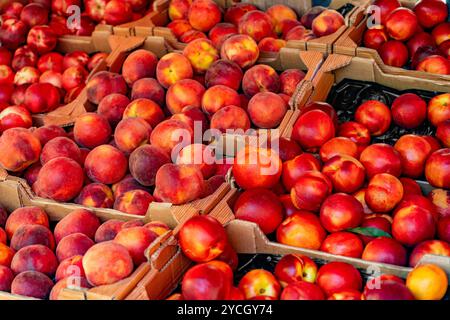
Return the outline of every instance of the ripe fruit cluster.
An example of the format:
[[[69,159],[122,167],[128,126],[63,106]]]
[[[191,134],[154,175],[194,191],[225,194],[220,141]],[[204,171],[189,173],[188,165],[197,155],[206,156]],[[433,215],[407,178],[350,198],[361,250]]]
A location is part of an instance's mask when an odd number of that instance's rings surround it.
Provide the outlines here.
[[[438,267],[430,264],[422,265],[413,270],[405,281],[393,275],[384,274],[368,281],[363,288],[363,279],[359,271],[350,264],[342,262],[329,262],[319,268],[313,260],[306,256],[295,254],[285,255],[276,265],[273,273],[263,269],[254,269],[245,274],[242,278],[235,282],[233,273],[238,265],[238,257],[229,242],[224,227],[214,218],[206,216],[197,216],[187,221],[179,231],[179,244],[183,253],[197,264],[184,274],[181,287],[181,293],[174,294],[167,299],[174,300],[323,300],[391,300],[442,299],[447,291],[447,277],[444,271]]]
[[[276,4],[264,11],[259,10],[255,5],[246,3],[238,3],[224,10],[212,0],[171,0],[168,12],[171,21],[167,26],[181,43],[188,43],[196,39],[210,39],[216,48],[220,48],[223,42],[229,37],[237,34],[248,35],[256,41],[260,50],[266,52],[277,52],[286,45],[286,41],[295,40],[308,40],[332,34],[345,25],[344,18],[337,11],[318,6],[310,8],[300,19],[295,11],[286,5]]]
[[[160,222],[152,222],[145,224],[140,220],[131,220],[127,222],[113,219],[101,223],[96,215],[87,210],[79,209],[71,212],[56,224],[54,228],[50,229],[49,218],[45,211],[38,207],[25,207],[14,210],[8,217],[7,211],[0,207],[0,291],[10,292],[14,294],[42,299],[58,300],[61,290],[70,286],[78,289],[114,283],[129,276],[137,266],[146,261],[144,252],[156,238],[169,230],[167,226]]]
[[[237,154],[232,170],[236,183],[243,189],[233,208],[236,218],[256,223],[265,234],[275,233],[277,241],[283,244],[382,263],[415,266],[426,253],[450,256],[449,232],[450,206],[450,151],[445,132],[449,122],[448,94],[437,95],[427,103],[416,95],[408,93],[397,97],[390,108],[381,102],[373,100],[367,101],[360,105],[355,112],[355,120],[337,124],[336,110],[327,103],[312,102],[303,109],[293,127],[291,139],[280,138],[279,153],[264,148],[245,148]],[[401,136],[393,146],[382,143],[370,144],[371,137],[383,135],[393,122],[405,128],[414,128],[428,117],[429,122],[438,126],[437,137],[408,134]],[[415,180],[424,177],[436,188],[426,197]],[[244,163],[246,158],[258,159],[257,163]]]
[[[425,0],[418,1],[413,10],[401,6],[399,0],[378,0],[373,3],[380,11],[381,23],[366,30],[363,37],[364,46],[373,49],[377,50],[385,64],[396,67],[405,67],[410,61],[412,69],[427,72],[446,75],[450,74],[450,24],[447,20],[448,12],[447,4],[443,1]]]

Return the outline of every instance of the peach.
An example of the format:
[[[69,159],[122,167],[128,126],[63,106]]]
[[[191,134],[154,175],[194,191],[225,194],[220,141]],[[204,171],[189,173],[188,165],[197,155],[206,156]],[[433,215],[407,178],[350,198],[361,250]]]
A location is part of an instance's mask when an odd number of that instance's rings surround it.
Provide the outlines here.
[[[275,29],[270,16],[264,12],[257,10],[253,10],[255,11],[250,11],[243,15],[239,21],[238,25],[238,29],[240,34],[247,35],[253,38],[257,42],[264,38],[269,37],[275,37]]]
[[[450,111],[448,107],[447,107],[450,102],[450,93],[445,93],[436,96],[431,99],[428,104],[428,119],[433,125],[437,127],[440,123],[446,120],[450,119]]]
[[[239,90],[243,76],[243,73],[239,65],[231,61],[221,59],[214,62],[206,72],[205,77],[205,83],[208,88],[218,85],[223,85],[230,88],[235,90]]]
[[[144,98],[140,98],[134,100],[128,104],[123,113],[123,119],[134,118],[141,118],[147,122],[152,128],[162,121],[163,121],[165,117],[163,112],[160,106],[152,100]]]
[[[428,194],[428,198],[433,202],[438,213],[440,218],[444,218],[450,216],[450,191],[442,189],[434,189]]]
[[[305,75],[306,74],[302,71],[298,69],[287,69],[281,73],[279,77],[280,79],[280,91],[285,94],[289,96],[292,96],[295,92],[300,81],[304,79]]]
[[[405,196],[409,194],[413,194],[422,195],[422,192],[420,187],[416,181],[410,178],[401,177],[400,179],[399,179],[403,186]]]
[[[171,119],[163,121],[156,126],[152,132],[150,139],[151,144],[155,146],[160,148],[170,156],[172,151],[175,147],[182,147],[186,145],[190,144],[193,138],[193,129],[188,125],[184,122],[174,119]]]
[[[128,162],[125,156],[121,151],[110,145],[101,145],[92,150],[88,155],[85,161],[85,170],[88,177],[93,181],[105,184],[113,184],[119,182],[126,174],[128,167]]]
[[[47,125],[49,126],[44,126],[40,127],[33,131],[33,135],[40,141],[42,148],[49,141],[57,137],[66,137],[67,135],[63,128],[60,127],[55,125]]]
[[[134,118],[125,118],[119,122],[115,130],[114,137],[114,141],[116,146],[122,151],[127,154],[132,152],[140,146],[149,142],[151,131],[152,133],[151,127],[144,119],[140,117]]]
[[[356,290],[344,290],[346,291],[337,292],[331,295],[328,299],[329,300],[364,300],[364,297],[362,293]]]
[[[6,244],[0,243],[0,266],[4,266],[9,268],[11,264],[13,258],[15,254],[14,250],[7,246]]]
[[[2,229],[4,228],[0,227],[0,243],[6,244],[7,242],[7,237],[6,232]]]
[[[343,17],[339,12],[330,9],[326,9],[317,16],[312,22],[311,28],[314,34],[318,37],[329,35],[336,32],[340,28],[346,24]]]
[[[159,61],[157,65],[156,72],[157,79],[162,86],[166,89],[180,80],[192,78],[193,74],[193,70],[190,61],[183,55],[179,53],[170,53],[163,56]]]
[[[271,297],[276,299],[280,296],[281,287],[279,283],[276,279],[273,274],[268,271],[261,269],[254,269],[244,275],[244,276],[239,282],[239,288],[244,295],[246,299],[250,299],[262,295]]]
[[[330,232],[336,232],[346,230],[346,229],[358,227],[362,223],[364,216],[363,208],[360,202],[353,196],[342,193],[337,193],[328,197],[323,203],[320,209],[320,221],[325,229]]]
[[[420,47],[431,46],[431,47],[435,47],[435,43],[433,38],[430,33],[424,32],[418,32],[415,34],[408,40],[407,45],[409,52],[410,57],[414,57],[415,54]]]
[[[155,177],[158,170],[161,166],[165,164],[170,162],[170,159],[166,153],[160,148],[156,146],[150,145],[144,145],[137,148],[131,155],[129,161],[129,165],[132,176],[141,184],[145,186],[150,186],[154,185],[155,181]]]
[[[441,300],[445,295],[447,291],[447,286],[448,278],[444,270],[438,266],[431,264],[425,264],[417,267],[408,274],[406,281],[406,285],[411,292],[417,300]]]
[[[402,170],[404,175],[413,178],[418,178],[423,175],[425,163],[427,159],[431,153],[431,148],[428,142],[423,138],[419,136],[410,134],[400,137],[394,146],[394,148],[399,152],[402,163]]]
[[[343,262],[331,262],[322,266],[319,270],[317,276],[317,283],[325,293],[327,296],[331,296],[332,294],[346,290],[354,290],[361,291],[362,287],[362,278],[359,272],[355,267],[350,264]]]
[[[290,139],[282,137],[280,137],[278,142],[279,146],[279,148],[278,152],[281,160],[284,162],[294,159],[294,158],[302,153],[302,151],[299,145],[294,141]]]
[[[353,193],[360,189],[364,182],[365,178],[365,170],[363,165],[356,159],[346,155],[338,155],[333,157],[324,164],[322,171],[332,182],[334,190],[338,192]]]
[[[112,208],[114,201],[114,197],[112,192],[110,188],[104,184],[98,183],[92,183],[85,186],[77,197],[74,202],[81,205],[89,207],[102,208]]]
[[[403,67],[407,63],[408,59],[408,48],[401,41],[393,40],[389,40],[380,46],[378,52],[384,63],[387,65],[395,67]]]
[[[362,259],[364,260],[382,263],[392,264],[402,266],[406,265],[407,260],[406,257],[406,250],[399,242],[394,239],[389,238],[385,237],[379,237],[369,242],[366,246],[362,255]]]
[[[66,137],[56,137],[48,142],[42,149],[42,152],[40,158],[42,166],[51,160],[56,158],[61,157],[69,158],[77,162],[82,166],[81,157],[81,152],[79,148],[74,141]]]
[[[155,180],[155,194],[164,202],[168,202],[177,205],[186,203],[201,198],[204,190],[204,180],[200,170],[194,166],[186,165],[164,164],[157,172]]]
[[[441,142],[443,146],[449,148],[450,146],[450,119],[445,121],[444,121],[439,124],[436,131],[436,136]]]
[[[153,100],[155,102],[160,106],[163,107],[165,103],[165,92],[163,88],[156,79],[150,78],[143,78],[134,82],[131,91],[131,100],[134,100],[142,98]],[[130,104],[128,102],[126,105]]]
[[[45,227],[49,228],[49,220],[47,215],[43,209],[39,207],[33,207],[31,206],[19,208],[15,210],[11,213],[6,221],[5,230],[10,240],[17,229],[24,225],[30,224],[41,225]]]
[[[1,228],[5,228],[6,221],[8,217],[8,213],[6,209],[2,206],[0,204],[0,226]]]
[[[280,296],[280,300],[325,300],[325,295],[321,288],[317,284],[310,283],[303,281],[297,281],[291,283],[285,287]]]
[[[172,20],[185,19],[187,18],[189,8],[192,2],[192,0],[174,0],[170,2],[168,9],[168,13],[169,17]]]
[[[277,242],[287,245],[314,250],[318,250],[326,236],[326,231],[322,226],[318,217],[313,213],[306,211],[298,211],[286,219],[281,223],[277,229],[276,234]]]
[[[250,189],[241,194],[234,205],[234,212],[237,219],[249,221],[256,223],[261,229],[264,234],[269,234],[275,231],[282,221],[283,217],[283,207],[277,196],[271,191],[264,189]]]
[[[114,240],[115,237],[119,232],[122,228],[124,222],[116,219],[112,219],[103,223],[97,230],[95,234],[95,241],[96,243]]]
[[[177,38],[179,38],[188,32],[193,31],[193,29],[187,19],[178,19],[169,23],[167,26]]]
[[[39,172],[38,178],[33,185],[33,190],[38,196],[55,200],[56,201],[68,201],[76,197],[82,189],[84,181],[84,177],[83,170],[79,164],[73,160],[68,158],[60,157],[51,160],[44,165]]]
[[[183,148],[180,152],[175,162],[178,164],[195,165],[201,172],[204,178],[207,179],[213,176],[216,170],[216,163],[215,154],[213,148],[207,146],[203,144],[192,144]]]
[[[68,277],[57,281],[50,292],[49,296],[49,300],[62,300],[58,297],[60,296],[62,290],[66,288],[78,290],[87,289],[91,287],[85,277],[80,277],[76,276],[74,277]]]
[[[54,254],[48,247],[39,244],[35,244],[24,247],[17,252],[14,256],[11,262],[11,267],[12,271],[16,274],[26,271],[36,271],[41,272],[49,276],[51,276],[55,274],[58,263]]]
[[[158,60],[155,54],[149,51],[143,49],[139,49],[129,54],[123,63],[122,70],[122,75],[128,85],[132,85],[136,81],[143,78],[154,78],[156,71],[156,67]]]
[[[360,161],[363,165],[365,167],[367,176],[369,179],[378,174],[383,173],[387,173],[392,175],[398,178],[402,172],[402,168],[401,155],[398,151],[391,146],[387,144],[381,143],[377,143],[369,146],[365,148],[360,157]]]
[[[294,10],[287,6],[282,4],[275,4],[270,7],[266,10],[266,14],[270,17],[275,32],[279,34],[282,32],[282,21],[288,19],[296,20],[297,19],[297,15]]]
[[[301,22],[295,19],[286,19],[280,22],[280,26],[282,31],[281,38],[285,39],[286,41],[286,37],[289,32],[295,28],[299,26],[303,26]]]
[[[125,176],[122,180],[112,186],[112,190],[114,194],[114,198],[118,197],[122,194],[128,191],[135,190],[142,190],[146,191],[148,189],[147,188],[143,186],[137,181],[133,178],[131,174]]]
[[[392,175],[385,173],[381,173],[375,175],[370,179],[365,196],[365,200],[371,210],[382,213],[391,211],[401,200],[403,197],[403,186],[399,180]]]
[[[160,236],[167,233],[167,232],[171,230],[168,225],[160,221],[152,221],[148,223],[143,226],[153,232],[159,236]]]
[[[114,242],[120,244],[126,248],[129,252],[133,260],[135,266],[139,266],[142,262],[143,263],[147,260],[144,254],[146,250],[153,241],[157,238],[157,234],[144,227],[134,227],[130,228],[123,229],[118,233],[114,239]]]
[[[90,78],[86,86],[88,99],[91,102],[95,104],[99,104],[102,99],[108,95],[114,93],[119,93],[125,95],[127,92],[127,85],[122,75],[106,71],[100,71]]]
[[[35,163],[26,170],[24,174],[24,177],[28,184],[28,185],[32,187],[34,183],[35,183],[37,179],[42,166],[40,163]]]
[[[207,38],[206,34],[200,31],[196,30],[192,30],[188,31],[180,36],[180,41],[183,43],[189,43],[197,39],[207,39]]]
[[[337,136],[346,137],[348,138],[357,144],[359,153],[361,153],[370,142],[371,139],[369,129],[364,125],[357,122],[352,121],[348,121],[343,123],[338,127]]]
[[[28,167],[32,164],[38,161],[41,150],[41,145],[38,139],[29,131],[23,128],[12,128],[5,131],[0,137],[0,165],[5,169],[14,172],[20,171]]]
[[[415,68],[416,70],[436,74],[449,75],[450,73],[450,63],[445,57],[438,55],[431,55],[426,57],[421,60],[420,61]]]
[[[438,238],[444,241],[449,242],[450,238],[450,217],[444,217],[440,219],[437,224],[437,230]]]
[[[214,1],[210,0],[194,0],[191,5],[188,12],[188,19],[193,28],[202,32],[206,32],[212,29],[215,25],[221,21],[222,17],[222,10]]]
[[[387,235],[385,234],[391,235],[391,227],[392,219],[389,215],[383,214],[366,214],[363,221],[361,225],[362,228],[370,228],[372,231],[376,231],[375,234],[382,234]],[[365,244],[366,244],[375,239],[377,236],[364,235],[360,235],[361,238]]]
[[[214,62],[219,59],[219,53],[216,48],[213,44],[211,40],[205,39],[197,39],[192,41],[185,47],[183,51],[183,55],[188,58],[195,72],[200,74],[205,73]]]
[[[336,232],[329,235],[322,243],[320,250],[332,254],[339,255],[356,258],[360,258],[362,254],[364,248],[363,243],[359,237],[353,233],[347,232],[341,231],[343,232]]]
[[[182,79],[174,84],[168,89],[166,97],[166,101],[167,107],[172,114],[180,113],[184,107],[189,106],[201,107],[202,98],[205,92],[205,88],[198,82],[194,80],[190,79]]]
[[[286,46],[286,41],[282,39],[276,39],[271,37],[267,37],[260,40],[258,44],[258,49],[259,47],[260,52],[279,52],[282,48]]]
[[[284,39],[287,41],[296,40],[305,41],[310,40],[315,38],[315,36],[311,30],[307,30],[304,26],[297,26],[293,28],[286,34],[286,35]]]
[[[227,60],[234,62],[241,68],[245,69],[254,65],[259,57],[259,49],[256,42],[249,36],[240,34],[241,35],[233,35],[229,37],[223,42],[221,50],[221,58]]]
[[[212,115],[222,108],[228,106],[232,105],[240,107],[240,99],[239,95],[235,90],[224,85],[215,85],[208,88],[205,92],[202,98],[202,103],[201,103],[203,111],[208,115]]]
[[[378,136],[383,134],[389,129],[391,122],[391,114],[389,109],[384,103],[374,100],[368,100],[362,104],[358,107],[355,113],[355,121],[367,127],[372,136]]]
[[[46,275],[40,272],[34,271],[25,271],[16,276],[13,281],[11,285],[11,293],[13,294],[31,297],[39,299],[44,299],[48,297],[53,286],[52,280]]]
[[[0,133],[10,128],[21,127],[26,128],[30,128],[32,124],[32,120],[30,112],[24,107],[20,106],[11,106],[6,108],[0,112]]]
[[[434,218],[436,222],[438,221],[440,217],[435,205],[427,198],[421,195],[417,195],[414,194],[410,195],[404,195],[404,196],[400,203],[398,204],[393,213],[393,216],[395,216],[397,212],[401,209],[405,207],[410,207],[408,206],[414,205],[418,206],[430,212]]]
[[[372,286],[369,288],[365,288],[364,292],[364,296],[366,300],[415,300],[413,295],[404,283],[392,280],[382,280],[378,285]]]
[[[412,93],[409,93],[401,95],[394,100],[391,108],[393,121],[399,126],[404,128],[411,129],[418,127],[426,118],[427,110],[427,105],[425,101],[417,95]]]
[[[271,67],[267,65],[260,64],[252,67],[246,71],[243,77],[242,83],[242,87],[244,92],[248,97],[252,97],[256,94],[260,92],[270,92],[279,93],[281,81],[276,71]]]
[[[51,231],[46,227],[42,225],[36,224],[22,224],[14,233],[11,239],[10,247],[16,251],[17,251],[24,247],[31,245],[38,244],[43,245],[47,247],[53,251],[55,248],[55,242],[54,237]]]
[[[320,149],[320,154],[321,160],[325,162],[337,155],[347,155],[352,157],[357,158],[359,153],[357,144],[348,138],[344,137],[337,137],[331,139],[324,143]]]
[[[83,266],[87,279],[91,285],[96,286],[114,283],[127,277],[133,272],[133,260],[127,249],[123,246],[112,241],[107,241],[96,244],[90,248],[83,257]]]
[[[448,22],[443,22],[435,27],[432,31],[431,34],[433,37],[435,41],[438,46],[442,43],[449,39],[450,39],[450,32],[449,34],[450,28],[450,23]]]
[[[447,242],[439,240],[428,240],[418,244],[411,253],[409,260],[409,266],[414,268],[420,261],[424,255],[429,254],[450,257],[450,246]]]
[[[298,178],[308,171],[321,171],[321,165],[320,161],[311,154],[303,153],[290,160],[286,161],[283,165],[282,179],[283,183],[287,190],[291,190],[295,183]]]
[[[440,149],[441,147],[441,145],[439,141],[436,137],[424,135],[424,136],[421,137],[423,138],[430,144],[432,152],[431,150],[431,154],[432,153]]]
[[[58,281],[68,277],[85,277],[84,268],[83,270],[82,261],[83,256],[81,255],[75,255],[60,262],[60,263],[56,271],[55,277],[55,281]]]
[[[196,126],[201,125],[202,132],[206,130],[208,127],[207,117],[206,116],[201,109],[193,106],[188,106],[183,108],[182,112],[174,115],[172,115],[171,119],[177,120],[182,122],[189,126],[192,130],[195,130]]]
[[[322,203],[332,192],[332,185],[329,179],[319,171],[307,171],[296,179],[296,181],[290,192],[292,202],[296,208],[309,211],[318,212]]]
[[[389,37],[386,31],[386,30],[385,26],[381,25],[375,25],[375,26],[368,28],[365,32],[363,36],[363,40],[364,46],[371,49],[378,50],[381,46],[382,45],[389,40]]]
[[[247,110],[252,123],[256,126],[260,128],[275,128],[280,124],[284,117],[287,111],[287,106],[285,102],[281,97],[276,94],[272,92],[258,92],[250,99]],[[244,79],[245,81],[245,74]]]
[[[276,185],[282,173],[282,164],[278,155],[272,149],[258,148],[250,146],[240,149],[236,155],[232,171],[236,182],[242,189],[265,188],[270,188]]]
[[[61,239],[71,234],[78,233],[84,234],[93,240],[96,232],[100,225],[100,221],[96,215],[90,211],[83,209],[78,209],[71,212],[58,222],[55,227],[54,232],[56,243],[59,243]]]
[[[56,249],[56,254],[58,261],[62,261],[71,257],[80,255],[83,256],[89,248],[93,246],[94,244],[93,240],[92,240],[84,234],[80,233],[74,233],[64,237],[60,240]]]
[[[110,138],[112,130],[107,119],[101,115],[94,113],[86,113],[76,118],[73,131],[75,140],[78,144],[88,148],[92,149],[108,142]]]
[[[210,128],[218,130],[224,133],[229,130],[243,133],[249,129],[250,129],[250,120],[245,110],[237,106],[231,105],[222,108],[218,111],[211,117],[211,121]]]
[[[436,224],[432,213],[426,209],[413,204],[402,208],[396,212],[392,224],[392,234],[394,238],[403,244],[409,246],[415,245],[423,241],[433,239],[436,231]]]
[[[445,148],[434,152],[429,156],[425,164],[425,174],[426,178],[431,185],[438,188],[450,189],[450,148]]]
[[[379,8],[380,12],[381,24],[385,24],[387,18],[392,11],[401,6],[400,2],[397,0],[375,0],[373,4],[377,6]]]
[[[0,289],[1,291],[10,292],[11,290],[11,285],[14,279],[14,275],[10,269],[9,268],[2,265],[0,265]]]
[[[321,147],[327,141],[334,137],[335,133],[335,128],[332,119],[324,112],[320,110],[311,110],[300,116],[295,123],[293,127],[292,137],[295,141],[299,142],[302,147],[303,148],[310,151],[314,151]]]
[[[120,120],[122,119],[125,109],[130,102],[127,96],[117,93],[113,93],[103,98],[100,102],[97,109],[98,114],[102,116],[107,119],[111,127],[115,127]]]
[[[255,5],[248,3],[236,3],[229,7],[226,11],[224,17],[224,21],[229,22],[237,26],[241,17],[250,11],[256,10],[258,9]]]
[[[407,8],[398,8],[393,11],[387,16],[385,25],[388,33],[391,38],[402,41],[409,39],[416,31],[418,27],[418,21],[416,16],[413,11]]]
[[[125,213],[144,216],[147,213],[150,203],[154,201],[153,196],[146,191],[140,190],[132,190],[124,193],[115,199],[114,209]]]

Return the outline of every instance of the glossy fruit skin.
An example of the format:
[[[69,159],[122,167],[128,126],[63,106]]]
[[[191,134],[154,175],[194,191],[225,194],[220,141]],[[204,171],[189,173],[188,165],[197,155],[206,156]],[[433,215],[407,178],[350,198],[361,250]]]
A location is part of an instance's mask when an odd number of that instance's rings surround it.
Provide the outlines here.
[[[250,299],[262,295],[268,296],[276,299],[279,297],[281,290],[281,286],[278,281],[273,274],[265,270],[261,269],[254,269],[249,272],[240,280],[239,285],[239,289],[243,292],[246,299]]]
[[[362,279],[360,274],[358,270],[350,264],[342,262],[330,262],[320,268],[318,274],[317,279],[317,283],[326,294],[328,297],[335,293],[345,290],[350,290],[352,289],[360,291],[362,288]]]

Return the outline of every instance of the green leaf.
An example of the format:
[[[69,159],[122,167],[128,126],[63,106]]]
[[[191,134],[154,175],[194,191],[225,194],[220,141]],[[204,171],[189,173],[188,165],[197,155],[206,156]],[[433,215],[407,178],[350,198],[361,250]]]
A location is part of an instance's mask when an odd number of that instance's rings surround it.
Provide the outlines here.
[[[367,236],[378,237],[383,237],[392,238],[390,234],[378,228],[374,227],[358,227],[356,228],[352,228],[347,230],[347,231]]]

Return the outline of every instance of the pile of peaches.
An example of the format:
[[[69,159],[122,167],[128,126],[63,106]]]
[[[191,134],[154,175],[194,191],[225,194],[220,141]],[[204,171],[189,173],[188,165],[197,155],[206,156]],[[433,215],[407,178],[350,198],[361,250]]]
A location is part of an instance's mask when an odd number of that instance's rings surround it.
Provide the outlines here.
[[[216,48],[220,48],[223,41],[232,35],[240,34],[249,36],[257,42],[261,51],[270,52],[277,52],[286,45],[286,41],[293,40],[308,40],[332,34],[346,24],[343,17],[338,11],[318,6],[312,8],[299,18],[294,10],[285,5],[277,4],[272,6],[265,12],[260,10],[254,5],[246,3],[238,3],[224,10],[212,0],[171,0],[168,10],[169,17],[171,21],[167,26],[181,42],[188,43],[195,39],[204,38],[209,38]]]
[[[235,35],[225,41],[220,55],[209,39],[198,39],[188,44],[182,53],[169,53],[159,60],[152,52],[141,49],[132,52],[125,60],[120,74],[103,70],[92,76],[86,86],[88,100],[97,107],[97,113],[87,113],[76,119],[73,127],[66,131],[59,127],[51,126],[27,129],[30,125],[21,114],[12,112],[0,117],[0,122],[6,129],[0,138],[0,163],[3,168],[18,175],[23,175],[38,196],[60,201],[73,201],[83,205],[100,208],[113,208],[130,214],[145,215],[149,204],[155,200],[179,205],[210,195],[223,181],[230,164],[216,164],[213,147],[201,143],[204,131],[210,128],[220,134],[228,131],[244,133],[252,125],[257,128],[275,128],[280,124],[288,108],[287,102],[305,75],[301,70],[289,69],[279,74],[269,65],[255,64],[259,56],[258,47],[253,39],[244,35]],[[197,155],[212,159],[206,164],[196,160]]]
[[[97,216],[88,210],[78,209],[71,212],[53,226],[47,214],[42,208],[29,206],[16,209],[10,215],[0,206],[0,291],[9,292],[13,294],[42,299],[58,300],[63,289],[67,288],[78,289],[96,286],[112,284],[129,276],[135,268],[146,261],[144,252],[155,239],[169,230],[167,226],[160,222],[152,222],[145,224],[140,220],[131,220],[127,222],[113,219],[101,223]]]
[[[409,65],[412,69],[427,72],[446,75],[450,74],[450,22],[447,22],[448,14],[448,7],[444,1],[436,0],[422,0],[417,3],[413,10],[402,7],[398,0],[377,0],[372,4],[377,7],[380,17],[381,23],[367,29],[364,34],[363,39],[365,47],[377,50],[385,64],[396,67],[403,67]]]
[[[313,260],[306,256],[297,254],[288,254],[281,258],[272,272],[262,269],[255,269],[248,272],[240,279],[234,279],[233,272],[238,268],[238,256],[230,244],[225,228],[215,219],[209,216],[197,216],[187,221],[180,230],[178,237],[181,250],[188,258],[197,263],[184,274],[181,286],[181,293],[176,293],[169,297],[169,300],[326,300],[439,300],[445,296],[448,285],[448,279],[444,270],[433,264],[424,264],[416,267],[408,275],[406,281],[396,276],[388,274],[377,275],[368,279],[364,286],[363,278],[359,271],[351,264],[343,262],[332,262],[326,263],[319,268]]]
[[[441,94],[426,102],[416,94],[408,93],[397,97],[390,107],[376,100],[365,101],[356,109],[354,120],[339,124],[334,108],[326,103],[313,102],[305,106],[293,126],[291,139],[280,138],[278,150],[250,146],[238,152],[232,170],[235,181],[242,191],[234,204],[235,218],[255,222],[266,235],[274,234],[278,243],[382,263],[414,267],[425,253],[450,256],[450,107],[450,94]],[[393,146],[383,143],[370,144],[371,138],[383,135],[390,127],[392,122],[401,127],[412,129],[420,125],[428,117],[428,122],[437,127],[437,136],[422,136],[411,134],[401,135]],[[434,189],[426,197],[415,179],[427,179]]]

